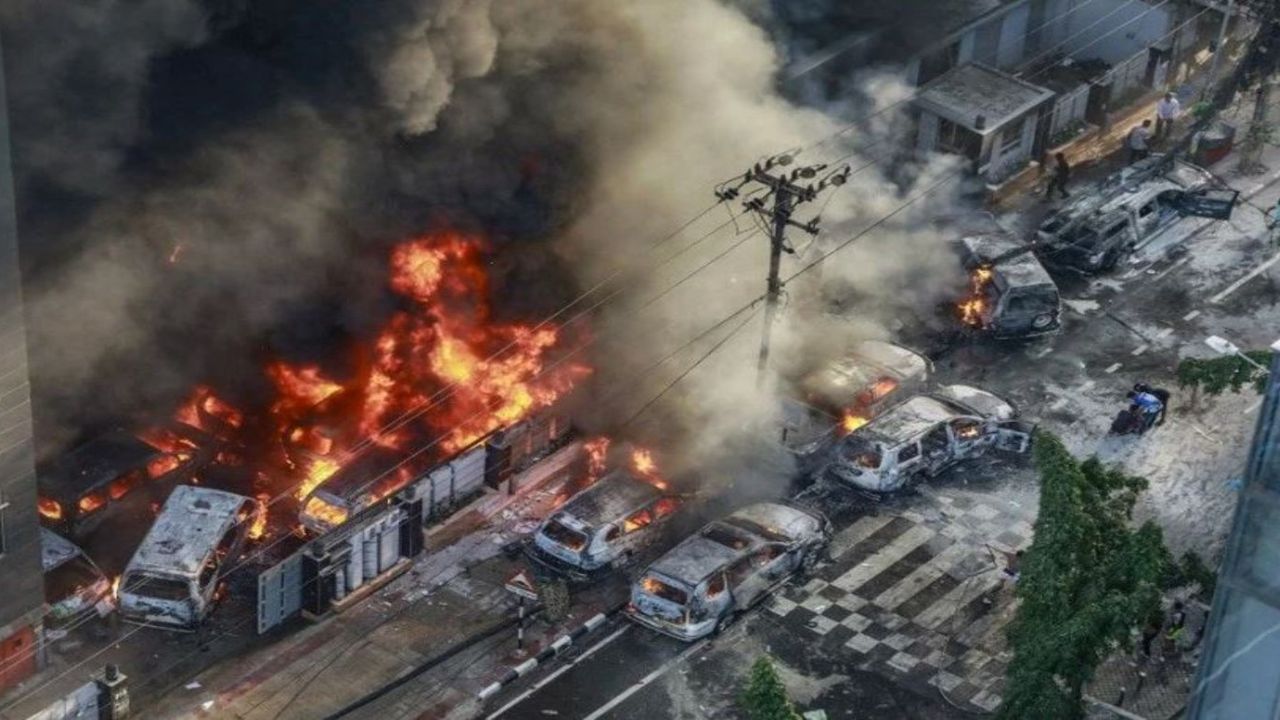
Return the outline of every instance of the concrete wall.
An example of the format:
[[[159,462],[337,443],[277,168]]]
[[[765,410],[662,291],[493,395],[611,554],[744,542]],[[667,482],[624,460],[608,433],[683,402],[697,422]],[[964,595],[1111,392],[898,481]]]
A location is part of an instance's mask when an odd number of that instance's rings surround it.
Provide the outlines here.
[[[19,268],[8,116],[2,59],[0,47],[0,504],[8,503],[0,513],[3,536],[0,540],[0,642],[39,621],[43,596],[32,435],[32,424]],[[14,677],[0,674],[0,682],[14,682]]]
[[[1171,30],[1172,11],[1169,5],[1160,6],[1157,2],[1125,0],[1093,0],[1089,2],[1077,2],[1065,22],[1067,41],[1062,50],[1069,56],[1078,60],[1098,58],[1112,64],[1125,60],[1148,47]]]

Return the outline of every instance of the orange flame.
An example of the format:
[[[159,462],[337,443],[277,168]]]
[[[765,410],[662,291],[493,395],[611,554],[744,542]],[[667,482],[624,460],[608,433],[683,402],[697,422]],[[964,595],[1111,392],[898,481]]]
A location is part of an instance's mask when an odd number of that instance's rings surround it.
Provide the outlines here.
[[[47,498],[39,497],[37,502],[40,515],[51,521],[58,521],[62,519],[63,515],[62,506],[57,501]]]
[[[248,532],[249,539],[256,540],[263,538],[266,532],[268,516],[268,504],[271,498],[270,493],[258,493],[255,497],[255,505],[253,515],[253,520]]]
[[[100,509],[106,504],[106,500],[101,492],[96,491],[81,496],[78,502],[79,513],[82,515],[87,515]]]
[[[986,289],[993,276],[991,267],[981,266],[974,269],[970,278],[970,288],[968,297],[958,304],[961,322],[969,327],[981,328],[983,324],[982,315],[987,306]]]
[[[118,600],[119,598],[119,589],[121,581],[121,575],[116,575],[111,582],[111,598]]]
[[[587,484],[594,484],[603,473],[606,467],[608,449],[611,443],[610,437],[601,436],[583,442],[583,449],[587,459]]]
[[[637,448],[632,451],[631,462],[633,470],[648,482],[660,489],[664,490],[668,489],[668,484],[659,474],[656,463],[650,450],[641,448]]]
[[[850,411],[846,411],[843,415],[841,421],[841,427],[844,433],[848,434],[853,432],[870,422],[868,418],[861,416]]]
[[[178,261],[181,253],[184,248],[181,243],[176,243],[172,249],[168,257],[168,264],[176,264]]]

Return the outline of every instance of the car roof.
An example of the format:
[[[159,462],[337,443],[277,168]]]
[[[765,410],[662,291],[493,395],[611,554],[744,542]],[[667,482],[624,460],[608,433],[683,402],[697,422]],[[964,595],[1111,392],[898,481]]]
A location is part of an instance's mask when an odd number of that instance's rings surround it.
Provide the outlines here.
[[[1056,287],[1048,273],[1032,251],[1032,246],[1022,242],[1008,232],[966,236],[961,240],[977,263],[988,263],[1002,256],[1006,257],[995,265],[994,269],[1005,281],[1009,286],[1020,287],[1047,285]],[[1018,250],[1026,250],[1018,254],[1011,254]]]
[[[180,485],[173,491],[128,565],[128,571],[157,571],[161,573],[192,577],[196,575],[225,532],[236,522],[238,513],[249,498],[232,493],[208,488]]]
[[[727,519],[730,523],[735,519],[742,519],[773,532],[787,537],[792,540],[799,539],[801,532],[814,523],[821,523],[821,520],[811,513],[795,507],[779,503],[758,503],[735,511]]]
[[[1081,193],[1060,210],[1046,217],[1045,223],[1052,219],[1066,217],[1070,224],[1106,222],[1116,210],[1139,206],[1166,191],[1192,188],[1210,182],[1211,178],[1205,170],[1189,163],[1179,160],[1170,163],[1158,156],[1154,156],[1111,175],[1099,184],[1097,192]]]
[[[618,520],[660,497],[662,492],[653,484],[635,476],[626,470],[620,468],[612,471],[597,482],[569,499],[557,514],[569,515],[589,527],[596,528]]]
[[[707,525],[697,533],[687,538],[656,561],[649,567],[649,571],[694,586],[714,572],[748,553],[761,543],[755,535],[735,527],[727,526],[722,522],[717,521]],[[720,529],[743,536],[749,541],[742,549],[735,549],[708,538],[704,533],[713,529]]]
[[[42,492],[60,499],[75,498],[86,491],[103,486],[131,471],[145,469],[148,462],[162,453],[124,430],[116,430],[97,437],[50,462],[42,464],[38,476],[38,486]]]
[[[42,567],[44,572],[48,572],[79,555],[83,554],[81,549],[71,541],[44,527],[40,527],[40,538],[42,554]]]
[[[810,397],[816,396],[823,401],[836,405],[849,405],[856,399],[857,394],[870,384],[884,377],[889,377],[899,382],[910,379],[927,380],[930,365],[927,358],[913,350],[887,341],[865,340],[854,343],[847,353],[825,363],[803,377],[799,388]]]
[[[903,442],[926,432],[937,424],[964,415],[959,408],[928,395],[917,395],[891,409],[853,432],[849,437],[861,437],[878,441],[888,444]]]

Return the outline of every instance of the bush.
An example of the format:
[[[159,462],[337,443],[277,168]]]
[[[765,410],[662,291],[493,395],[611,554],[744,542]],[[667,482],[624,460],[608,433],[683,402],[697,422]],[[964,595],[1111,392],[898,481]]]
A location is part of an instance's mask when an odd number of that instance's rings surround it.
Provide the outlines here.
[[[741,696],[740,703],[749,720],[801,720],[799,715],[792,704],[771,660],[768,656],[762,656],[752,665],[748,685]]]

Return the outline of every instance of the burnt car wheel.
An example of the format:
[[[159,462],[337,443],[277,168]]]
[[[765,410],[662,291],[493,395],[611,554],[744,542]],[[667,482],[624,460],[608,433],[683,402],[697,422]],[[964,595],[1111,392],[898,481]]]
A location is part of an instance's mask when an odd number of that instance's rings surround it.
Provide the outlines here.
[[[1036,316],[1032,322],[1033,329],[1042,330],[1050,326],[1053,322],[1053,316],[1047,312]]]

